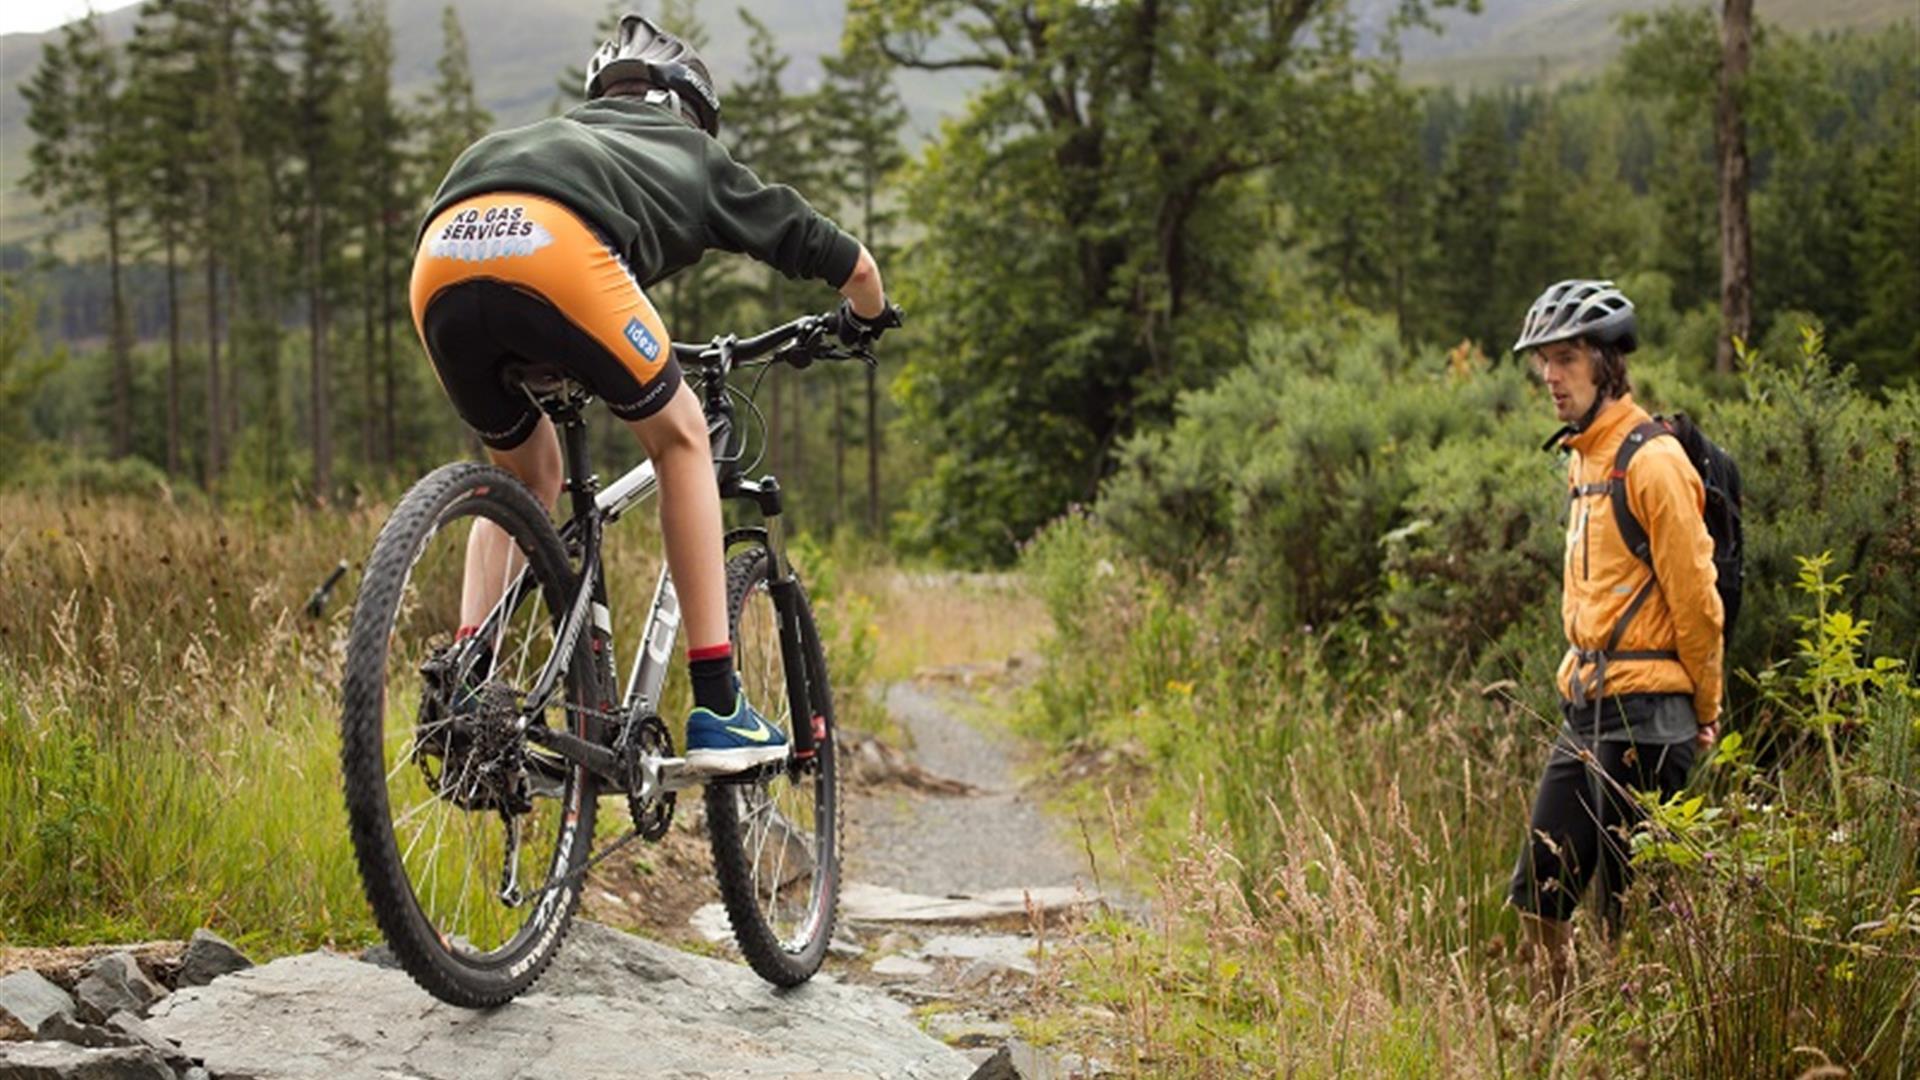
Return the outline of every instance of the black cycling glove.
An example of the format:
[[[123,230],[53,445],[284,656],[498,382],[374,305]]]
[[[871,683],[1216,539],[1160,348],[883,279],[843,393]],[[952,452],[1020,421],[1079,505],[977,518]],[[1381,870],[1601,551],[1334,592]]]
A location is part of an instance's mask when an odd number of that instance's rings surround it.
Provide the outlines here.
[[[842,344],[849,348],[860,348],[868,346],[878,339],[885,330],[898,327],[902,324],[902,311],[897,305],[887,304],[879,315],[870,319],[861,317],[853,310],[850,301],[843,299],[835,313],[833,331]]]

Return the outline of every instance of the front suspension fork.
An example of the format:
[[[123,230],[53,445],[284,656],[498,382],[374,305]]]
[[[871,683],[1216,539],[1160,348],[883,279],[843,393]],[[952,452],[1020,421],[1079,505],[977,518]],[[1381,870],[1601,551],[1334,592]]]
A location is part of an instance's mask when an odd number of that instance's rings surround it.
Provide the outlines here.
[[[797,581],[788,567],[769,582],[769,590],[780,624],[781,652],[789,701],[804,706],[804,714],[793,717],[794,757],[796,761],[811,761],[826,734],[824,710],[814,694],[806,657],[802,595]]]

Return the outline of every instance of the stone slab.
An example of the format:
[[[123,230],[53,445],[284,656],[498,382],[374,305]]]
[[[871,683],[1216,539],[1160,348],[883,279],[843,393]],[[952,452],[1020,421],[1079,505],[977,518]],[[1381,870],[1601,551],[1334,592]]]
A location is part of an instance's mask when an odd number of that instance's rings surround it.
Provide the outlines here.
[[[885,977],[918,978],[932,974],[935,970],[933,966],[925,962],[898,955],[891,955],[882,958],[874,963],[871,968],[873,974]]]
[[[691,955],[596,925],[579,924],[568,939],[555,966],[530,993],[500,1008],[480,1012],[448,1006],[430,997],[403,974],[325,952],[292,957],[223,977],[209,986],[179,991],[154,1009],[150,1024],[217,1075],[242,1074],[262,1080],[367,1080],[403,1076],[421,1080],[590,1080],[594,1078],[821,1077],[903,1080],[960,1080],[971,1073],[973,1062],[918,1030],[905,1006],[871,990],[844,986],[822,976],[789,992],[771,988],[744,966]]]
[[[848,922],[885,923],[976,923],[1026,916],[1029,902],[1040,910],[1048,912],[1072,909],[1098,903],[1100,896],[1069,885],[1029,889],[1007,888],[937,897],[910,893],[888,887],[851,881],[843,888],[839,909],[841,918]]]
[[[984,935],[940,935],[929,939],[919,948],[919,955],[928,959],[995,960],[1005,966],[1031,975],[1037,973],[1037,967],[1030,955],[1033,948],[1033,939],[1017,935],[988,934]]]

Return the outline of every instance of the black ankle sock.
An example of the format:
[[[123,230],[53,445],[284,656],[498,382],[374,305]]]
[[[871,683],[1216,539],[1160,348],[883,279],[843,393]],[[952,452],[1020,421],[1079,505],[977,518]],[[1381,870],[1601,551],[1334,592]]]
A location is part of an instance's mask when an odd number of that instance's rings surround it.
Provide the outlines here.
[[[725,655],[690,660],[689,665],[695,706],[706,709],[720,716],[730,716],[736,703],[733,665],[730,653]]]

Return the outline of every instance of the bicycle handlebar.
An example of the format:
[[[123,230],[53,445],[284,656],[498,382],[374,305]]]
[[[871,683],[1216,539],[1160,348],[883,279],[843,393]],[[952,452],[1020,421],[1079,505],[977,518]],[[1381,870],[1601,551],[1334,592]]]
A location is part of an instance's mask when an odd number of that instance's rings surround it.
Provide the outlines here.
[[[703,344],[677,343],[672,345],[674,357],[684,366],[719,367],[723,376],[737,363],[753,361],[771,355],[774,362],[783,361],[801,369],[815,361],[856,360],[873,363],[872,353],[866,349],[844,346],[835,333],[837,313],[829,312],[803,316],[754,336],[742,339],[729,335],[718,336]]]

